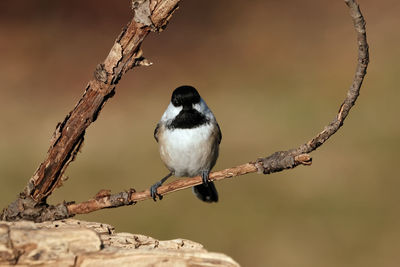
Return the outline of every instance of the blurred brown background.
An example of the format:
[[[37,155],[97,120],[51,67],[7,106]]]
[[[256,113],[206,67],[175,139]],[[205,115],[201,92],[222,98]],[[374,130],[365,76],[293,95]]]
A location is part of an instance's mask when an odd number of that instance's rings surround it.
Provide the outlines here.
[[[144,55],[155,63],[152,67],[134,69],[126,75],[117,87],[117,94],[107,104],[100,117],[87,132],[83,151],[66,172],[70,179],[50,199],[51,203],[86,200],[101,189],[109,188],[116,192],[133,187],[139,190],[147,188],[168,172],[159,158],[157,145],[153,138],[153,129],[167,105],[173,88],[183,84],[195,85],[215,113],[223,133],[220,158],[215,169],[221,169],[250,161],[273,152],[298,146],[318,133],[335,115],[352,80],[356,59],[356,40],[347,8],[343,1],[320,0],[254,1],[183,1],[164,33],[150,35],[143,44]],[[219,182],[220,204],[208,205],[197,200],[189,190],[173,193],[160,202],[145,201],[135,206],[101,211],[76,218],[110,223],[120,231],[145,234],[161,239],[186,238],[202,243],[210,250],[227,253],[244,266],[397,266],[400,259],[400,230],[398,154],[400,148],[399,99],[398,81],[400,54],[400,2],[393,0],[359,0],[367,22],[371,56],[371,64],[359,99],[342,129],[313,155],[314,165],[267,176],[256,174]],[[130,17],[129,1],[93,1],[9,0],[0,2],[0,206],[4,207],[15,198],[46,154],[53,130],[79,99],[97,64],[105,58],[114,40]]]

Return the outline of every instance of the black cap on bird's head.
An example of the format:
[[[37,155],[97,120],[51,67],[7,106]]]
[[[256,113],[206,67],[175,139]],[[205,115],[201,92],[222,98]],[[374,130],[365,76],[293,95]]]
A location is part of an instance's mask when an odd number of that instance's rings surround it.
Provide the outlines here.
[[[175,89],[173,93],[172,92],[171,103],[176,107],[182,106],[184,107],[188,106],[192,107],[192,104],[196,104],[200,102],[201,97],[197,91],[194,87],[185,85],[186,86],[181,86]]]

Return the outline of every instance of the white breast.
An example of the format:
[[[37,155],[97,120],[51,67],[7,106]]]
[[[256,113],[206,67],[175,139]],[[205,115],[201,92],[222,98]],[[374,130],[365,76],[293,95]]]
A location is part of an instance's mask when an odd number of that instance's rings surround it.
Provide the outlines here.
[[[190,177],[199,175],[202,170],[209,170],[213,167],[218,156],[218,143],[215,137],[214,124],[211,123],[191,129],[163,129],[163,134],[159,141],[160,147],[160,154],[162,159],[170,171],[174,172],[174,176],[188,176]]]

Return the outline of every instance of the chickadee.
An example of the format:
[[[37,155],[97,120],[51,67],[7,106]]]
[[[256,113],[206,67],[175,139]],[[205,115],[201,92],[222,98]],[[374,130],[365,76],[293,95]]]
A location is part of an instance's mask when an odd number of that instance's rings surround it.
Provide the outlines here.
[[[159,145],[160,156],[166,167],[170,170],[169,174],[151,187],[149,192],[155,201],[157,196],[161,199],[163,197],[157,193],[157,188],[161,186],[169,177],[173,175],[177,177],[193,177],[201,175],[204,183],[193,187],[194,194],[201,200],[207,202],[218,202],[218,195],[214,183],[208,180],[210,171],[214,166],[217,160],[219,151],[219,146],[222,137],[220,129],[215,117],[195,88],[191,86],[182,86],[175,89],[172,95],[170,103],[156,127],[154,132],[154,136]]]

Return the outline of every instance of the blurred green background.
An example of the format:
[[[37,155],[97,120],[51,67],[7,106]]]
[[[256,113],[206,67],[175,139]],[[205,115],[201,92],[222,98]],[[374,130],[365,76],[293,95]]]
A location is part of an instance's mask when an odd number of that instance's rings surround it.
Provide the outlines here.
[[[152,67],[137,68],[127,74],[118,85],[116,95],[107,103],[98,120],[88,129],[83,150],[65,173],[70,179],[49,198],[53,204],[66,200],[84,201],[106,187],[117,192],[133,187],[138,190],[145,189],[168,173],[158,156],[158,147],[153,138],[153,130],[169,101],[172,90],[183,83],[196,86],[217,117],[223,133],[220,157],[215,170],[238,165],[280,150],[296,147],[311,138],[333,119],[352,81],[356,62],[356,39],[348,11],[343,1],[320,0],[254,1],[203,0],[199,1],[183,1],[164,33],[150,35],[143,44],[144,55],[155,63]],[[101,211],[76,218],[113,224],[117,230],[148,235],[160,239],[186,238],[202,243],[207,249],[228,254],[244,266],[397,266],[400,261],[400,228],[398,154],[400,147],[399,100],[398,82],[400,54],[400,2],[393,0],[359,0],[367,22],[371,62],[360,97],[341,130],[313,155],[313,165],[266,176],[254,174],[217,182],[221,202],[212,206],[198,201],[188,189],[170,195],[160,202],[146,201],[133,206]],[[62,120],[80,98],[98,63],[102,62],[120,31],[130,18],[129,1],[94,1],[9,0],[0,2],[0,203],[2,208],[14,200],[45,156],[57,122]]]

